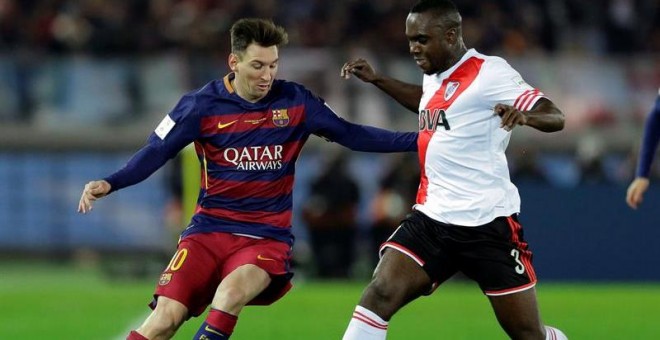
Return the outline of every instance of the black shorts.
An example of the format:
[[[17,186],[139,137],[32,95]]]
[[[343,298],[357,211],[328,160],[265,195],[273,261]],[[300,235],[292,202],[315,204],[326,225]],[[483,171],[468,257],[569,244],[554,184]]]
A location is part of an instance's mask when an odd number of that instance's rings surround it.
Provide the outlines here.
[[[532,264],[532,253],[523,237],[523,232],[516,215],[508,217],[499,217],[487,224],[475,227],[469,227],[445,224],[434,220],[418,211],[413,211],[402,222],[400,226],[381,247],[381,254],[385,248],[393,248],[407,255],[417,262],[428,274],[434,282],[434,286],[441,284],[459,271],[477,282],[484,293],[491,296],[504,295],[521,291],[533,287],[536,282],[536,277]]]

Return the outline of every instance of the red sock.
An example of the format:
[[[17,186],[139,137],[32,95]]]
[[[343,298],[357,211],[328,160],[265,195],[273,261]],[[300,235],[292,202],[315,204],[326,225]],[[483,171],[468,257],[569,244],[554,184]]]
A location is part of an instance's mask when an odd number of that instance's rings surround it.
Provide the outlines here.
[[[127,337],[126,340],[150,340],[140,334],[136,331],[131,331]]]
[[[231,335],[235,326],[237,322],[238,316],[232,315],[223,311],[215,309],[211,309],[206,319],[206,323],[215,328],[219,330],[227,335]]]

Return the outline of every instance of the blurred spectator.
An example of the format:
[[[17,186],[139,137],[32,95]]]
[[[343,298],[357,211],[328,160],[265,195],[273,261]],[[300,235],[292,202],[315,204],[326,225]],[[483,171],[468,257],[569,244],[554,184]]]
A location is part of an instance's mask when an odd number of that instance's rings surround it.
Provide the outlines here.
[[[532,182],[543,183],[547,182],[546,176],[540,164],[538,146],[534,145],[521,145],[512,147],[507,153],[509,162],[510,176],[514,183],[525,182]]]
[[[595,132],[586,134],[579,139],[576,150],[576,161],[579,167],[581,175],[581,183],[585,183],[592,184],[608,182],[610,179],[605,171],[604,164],[605,143],[601,135]]]
[[[372,267],[378,263],[378,251],[381,245],[395,230],[408,212],[415,203],[417,191],[419,185],[420,173],[416,154],[397,154],[392,160],[385,174],[379,184],[379,189],[372,202],[370,208],[373,222],[370,231],[370,248],[368,253],[370,257]]]
[[[346,167],[347,160],[343,151],[330,159],[328,165],[323,168],[323,173],[311,183],[309,197],[303,204],[302,216],[307,224],[317,275],[323,278],[345,278],[349,277],[355,258],[354,242],[357,235],[357,228],[358,206],[360,198],[359,188],[355,181],[348,175]]]
[[[407,13],[411,4],[394,0],[292,1],[278,3],[272,0],[226,0],[220,1],[198,0],[138,0],[126,2],[107,0],[86,0],[82,1],[60,0],[0,0],[0,47],[6,49],[22,45],[46,49],[52,52],[130,53],[168,49],[174,47],[193,50],[226,52],[229,44],[222,38],[230,23],[238,18],[249,16],[268,17],[285,24],[292,33],[291,44],[306,47],[336,47],[349,44],[377,47],[383,53],[407,54],[396,41],[406,41],[400,30],[400,21]],[[660,6],[656,0],[613,0],[591,1],[567,0],[519,0],[485,1],[467,0],[460,3],[465,21],[471,22],[466,31],[466,41],[485,52],[501,49],[514,53],[545,51],[552,52],[559,47],[571,45],[568,41],[588,36],[587,32],[598,32],[606,37],[608,51],[617,52],[650,51],[658,34]]]

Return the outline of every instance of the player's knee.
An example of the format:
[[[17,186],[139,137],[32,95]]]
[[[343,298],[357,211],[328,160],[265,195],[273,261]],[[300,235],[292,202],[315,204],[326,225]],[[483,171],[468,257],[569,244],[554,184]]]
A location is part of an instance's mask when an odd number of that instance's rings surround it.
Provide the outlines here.
[[[369,305],[378,306],[378,308],[381,312],[381,314],[393,314],[393,311],[397,310],[404,299],[404,294],[402,289],[395,282],[376,277],[371,282],[365,292],[364,298]]]
[[[217,295],[213,302],[213,307],[222,310],[227,311],[231,311],[242,308],[248,301],[248,293],[243,289],[239,287],[225,287],[220,291],[218,291]]]

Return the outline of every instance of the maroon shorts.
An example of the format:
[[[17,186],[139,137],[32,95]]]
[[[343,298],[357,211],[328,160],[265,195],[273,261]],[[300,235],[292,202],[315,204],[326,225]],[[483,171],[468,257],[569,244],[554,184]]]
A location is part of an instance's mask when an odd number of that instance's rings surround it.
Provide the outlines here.
[[[291,247],[286,243],[270,239],[258,239],[226,233],[215,232],[194,234],[182,239],[175,254],[161,276],[155,289],[154,300],[150,305],[154,309],[158,295],[168,297],[184,304],[188,309],[191,316],[199,316],[211,302],[219,284],[223,278],[240,266],[247,264],[253,264],[263,269],[270,274],[272,282],[261,294],[247,304],[252,305],[268,305],[276,301],[284,295],[292,286],[290,280],[293,275],[290,271]]]

